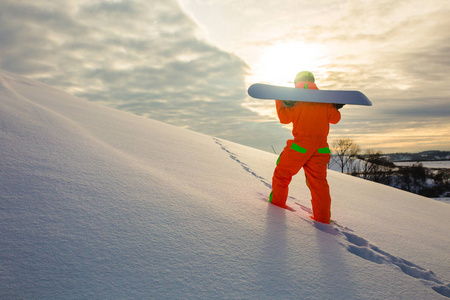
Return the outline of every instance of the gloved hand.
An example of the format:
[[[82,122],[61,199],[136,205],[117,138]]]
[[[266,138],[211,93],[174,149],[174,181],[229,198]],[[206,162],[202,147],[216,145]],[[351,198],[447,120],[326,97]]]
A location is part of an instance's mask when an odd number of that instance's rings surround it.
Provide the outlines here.
[[[283,100],[283,106],[287,107],[288,108],[292,107],[298,102],[296,101],[291,101]]]
[[[344,106],[346,105],[344,104],[333,104],[335,108],[339,110],[340,109]]]

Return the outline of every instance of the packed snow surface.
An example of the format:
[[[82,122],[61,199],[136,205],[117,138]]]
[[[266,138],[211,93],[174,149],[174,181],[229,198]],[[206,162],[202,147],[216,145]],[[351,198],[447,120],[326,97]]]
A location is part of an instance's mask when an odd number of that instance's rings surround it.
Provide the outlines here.
[[[270,205],[267,201],[276,159],[275,155],[95,104],[69,95],[40,83],[0,70],[0,299],[343,299],[448,299],[450,295],[450,205],[332,171],[328,174],[332,198],[332,225],[323,225],[310,220],[310,195],[301,173],[297,175],[291,185],[289,203],[294,212]]]

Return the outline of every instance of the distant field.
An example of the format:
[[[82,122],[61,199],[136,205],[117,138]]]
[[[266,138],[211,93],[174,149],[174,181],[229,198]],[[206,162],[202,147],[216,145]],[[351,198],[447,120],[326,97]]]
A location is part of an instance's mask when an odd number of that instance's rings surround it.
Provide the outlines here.
[[[410,161],[406,162],[395,162],[393,163],[397,166],[409,166],[416,165],[420,163],[424,166],[422,167],[431,168],[450,169],[450,161]]]
[[[449,197],[445,197],[443,198],[432,198],[432,199],[442,202],[450,204],[450,199]]]

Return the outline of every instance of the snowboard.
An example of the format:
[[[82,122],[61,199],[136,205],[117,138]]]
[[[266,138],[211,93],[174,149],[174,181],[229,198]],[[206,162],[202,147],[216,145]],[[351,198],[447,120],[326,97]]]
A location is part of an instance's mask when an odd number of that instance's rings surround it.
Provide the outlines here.
[[[311,102],[325,103],[346,104],[357,105],[372,106],[372,102],[361,92],[357,91],[329,90],[320,90],[296,88],[277,86],[257,83],[250,86],[248,90],[248,93],[251,97],[261,99],[270,99],[294,101]]]

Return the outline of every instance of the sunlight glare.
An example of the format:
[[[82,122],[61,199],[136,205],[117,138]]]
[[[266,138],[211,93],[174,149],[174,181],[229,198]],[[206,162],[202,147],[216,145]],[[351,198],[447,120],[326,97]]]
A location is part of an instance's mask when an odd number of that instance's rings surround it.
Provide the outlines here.
[[[323,47],[316,44],[308,44],[297,42],[288,42],[286,43],[280,43],[261,49],[260,54],[254,66],[250,81],[285,86],[293,86],[293,81],[297,73],[301,71],[306,70],[313,72],[315,74],[320,72],[320,66],[325,65]]]

